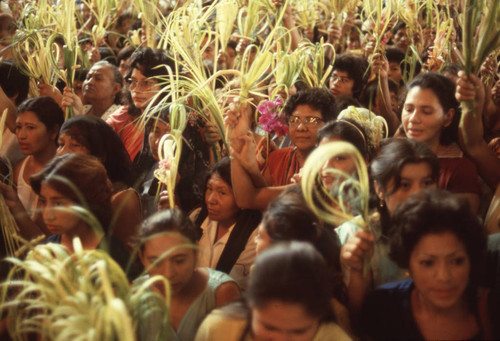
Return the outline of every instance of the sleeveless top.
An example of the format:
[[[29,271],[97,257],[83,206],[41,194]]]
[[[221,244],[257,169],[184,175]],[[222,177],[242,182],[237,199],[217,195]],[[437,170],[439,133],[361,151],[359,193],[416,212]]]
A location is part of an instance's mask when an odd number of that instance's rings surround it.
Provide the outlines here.
[[[22,162],[21,168],[18,176],[17,183],[17,194],[20,200],[29,215],[33,220],[35,215],[39,196],[35,193],[31,187],[31,185],[27,183],[24,179],[24,171],[28,158],[25,158]]]
[[[222,272],[208,268],[209,276],[205,289],[196,299],[187,310],[182,319],[176,332],[170,324],[169,329],[169,336],[168,340],[177,341],[190,341],[194,340],[198,328],[207,315],[216,307],[216,290],[223,284],[227,282],[234,282],[233,278]],[[138,327],[139,339],[143,341],[150,340],[156,340],[156,334],[157,328],[161,323],[162,317],[153,313],[148,320],[148,325],[141,325]],[[140,284],[150,277],[146,275],[137,279],[133,284]]]

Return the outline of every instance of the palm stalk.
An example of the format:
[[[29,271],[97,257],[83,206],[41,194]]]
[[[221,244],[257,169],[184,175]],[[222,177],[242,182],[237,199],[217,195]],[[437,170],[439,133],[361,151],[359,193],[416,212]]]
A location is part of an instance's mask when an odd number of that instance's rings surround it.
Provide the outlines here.
[[[464,0],[464,10],[462,23],[463,39],[462,51],[463,59],[463,68],[467,75],[473,74],[476,75],[480,68],[481,64],[485,61],[489,54],[496,50],[500,47],[500,2],[493,0]],[[474,111],[474,102],[465,102],[461,104],[463,111],[468,112]]]
[[[300,77],[309,87],[323,87],[332,69],[331,64],[325,72],[324,68],[325,60],[325,47],[328,46],[334,51],[333,45],[327,43],[323,43],[323,38],[320,43],[303,42],[298,46],[303,59],[303,66]]]
[[[117,18],[119,7],[119,3],[114,0],[83,0],[84,3],[90,8],[92,15],[95,19],[95,23],[92,28],[90,34],[92,38],[93,44],[96,47],[102,45],[108,29],[114,22]]]
[[[233,32],[234,28],[235,21],[238,15],[238,4],[236,0],[222,0],[218,2],[217,7],[216,30],[218,34],[220,42],[220,47],[222,51],[225,51],[230,38]]]
[[[238,26],[239,31],[242,36],[251,41],[254,41],[258,35],[264,31],[268,27],[265,24],[267,20],[267,16],[269,15],[269,3],[265,0],[253,0],[248,2],[248,4],[240,9],[237,20]]]
[[[105,252],[97,250],[82,250],[81,244],[75,239],[74,244],[75,253],[69,254],[62,245],[54,244],[39,245],[29,252],[25,260],[11,257],[7,259],[14,265],[8,276],[8,280],[1,285],[2,290],[1,309],[6,313],[9,332],[15,340],[25,339],[28,333],[37,333],[42,340],[119,340],[130,341],[135,340],[136,330],[146,312],[144,309],[145,303],[154,302],[155,309],[160,309],[164,318],[161,332],[163,340],[167,336],[168,303],[163,297],[147,289],[154,282],[159,281],[164,283],[165,290],[164,297],[169,297],[168,286],[163,277],[152,278],[144,283],[130,287],[124,272]]]
[[[142,29],[142,36],[144,40],[143,43],[148,47],[153,48],[157,47],[156,37],[156,33],[162,30],[157,28],[157,23],[160,16],[158,7],[159,5],[159,0],[134,0],[133,3],[135,9],[139,14],[139,18],[141,19],[143,28]]]
[[[302,188],[306,202],[310,209],[320,218],[324,221],[337,226],[348,220],[354,219],[356,215],[360,214],[362,221],[359,225],[366,229],[368,218],[369,180],[366,165],[364,159],[352,144],[344,142],[331,142],[319,146],[309,155],[303,168],[301,183]],[[354,158],[356,169],[355,175],[347,174],[337,169],[333,168],[327,167],[328,161],[340,155],[346,156]],[[322,175],[329,175],[335,177],[334,187],[327,189],[320,180]]]
[[[4,195],[0,193],[0,224],[6,251],[8,256],[14,256],[16,251],[20,248],[19,241],[15,237],[19,234],[19,230],[15,221],[5,201]],[[13,184],[12,167],[6,158],[5,160],[0,161],[7,161],[2,163],[2,173],[0,174],[1,180],[4,183]],[[5,129],[5,124],[8,109],[5,109],[0,120],[0,147],[1,149],[3,138],[3,133]]]

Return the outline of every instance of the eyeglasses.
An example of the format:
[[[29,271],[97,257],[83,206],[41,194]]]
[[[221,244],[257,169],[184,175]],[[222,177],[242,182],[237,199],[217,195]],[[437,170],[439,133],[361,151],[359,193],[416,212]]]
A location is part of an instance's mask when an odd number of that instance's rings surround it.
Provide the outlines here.
[[[299,126],[300,122],[301,123],[307,127],[314,127],[324,121],[322,118],[314,116],[308,116],[304,118],[302,118],[298,116],[291,116],[288,121],[290,126],[295,127]]]
[[[131,90],[135,89],[136,87],[140,90],[148,90],[152,88],[152,87],[158,83],[155,80],[145,79],[138,81],[137,80],[132,78],[128,78],[127,81]]]
[[[331,83],[335,83],[336,81],[340,80],[340,82],[344,84],[348,83],[351,79],[346,77],[336,76],[338,75],[332,75],[330,78]]]

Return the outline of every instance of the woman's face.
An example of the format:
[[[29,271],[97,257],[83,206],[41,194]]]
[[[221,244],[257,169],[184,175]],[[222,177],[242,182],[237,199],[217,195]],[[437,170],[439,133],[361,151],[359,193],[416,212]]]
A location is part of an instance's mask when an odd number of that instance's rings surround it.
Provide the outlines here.
[[[271,245],[272,243],[271,239],[269,235],[263,222],[261,222],[258,227],[258,232],[256,236],[255,235],[256,250],[257,254],[258,254]]]
[[[335,70],[331,74],[329,85],[330,85],[330,89],[332,93],[335,97],[342,96],[352,97],[355,95],[353,94],[354,80],[349,77],[349,73],[347,71]]]
[[[159,156],[158,151],[159,143],[162,137],[166,134],[170,133],[171,129],[169,124],[161,120],[156,120],[158,121],[153,122],[153,127],[150,133],[149,132],[148,140],[153,158],[157,161],[159,160]]]
[[[21,150],[24,155],[32,155],[42,151],[52,144],[54,144],[55,137],[57,136],[57,128],[52,132],[48,131],[44,123],[40,121],[35,113],[31,111],[26,111],[18,114],[16,121],[16,134]]]
[[[66,234],[72,234],[76,231],[78,227],[85,226],[85,224],[76,213],[71,211],[71,206],[75,205],[74,201],[68,198],[56,190],[49,184],[42,182],[41,186],[39,199],[41,204],[43,220],[48,230],[53,234],[59,235]]]
[[[470,267],[470,260],[465,246],[457,237],[454,233],[450,231],[439,233],[433,233],[425,235],[418,241],[410,255],[409,266],[409,271],[414,282],[417,299],[422,303],[438,309],[448,309],[456,306],[462,302],[463,296],[469,281]]]
[[[322,168],[321,180],[324,186],[330,191],[337,180],[341,180],[341,176],[330,172],[325,172],[325,170],[333,168],[349,175],[355,175],[356,171],[356,164],[354,155],[346,154],[338,154],[333,158],[328,161]],[[337,137],[333,137],[329,138],[324,138],[320,141],[320,145],[330,142],[335,142],[344,141]]]
[[[393,38],[394,45],[398,48],[406,52],[411,43],[411,41],[408,35],[407,28],[400,28],[396,33]]]
[[[104,65],[94,65],[89,71],[85,80],[83,83],[83,95],[85,100],[91,104],[106,101],[113,100],[121,88],[120,84],[114,82],[114,78],[112,69]]]
[[[423,89],[419,87],[413,87],[408,93],[403,106],[402,115],[402,123],[407,137],[411,139],[425,143],[432,148],[438,146],[441,133],[443,129],[451,124],[454,114],[453,108],[445,113],[435,93],[429,89]]]
[[[432,170],[429,164],[425,162],[419,163],[409,163],[403,166],[400,175],[400,186],[395,190],[396,183],[394,178],[390,179],[383,190],[378,183],[375,183],[375,189],[379,198],[385,202],[389,214],[392,215],[396,207],[410,196],[423,190],[429,188],[435,188],[436,184],[432,176]]]
[[[78,153],[87,155],[91,154],[89,150],[83,145],[75,139],[65,132],[62,132],[58,138],[58,146],[56,154],[58,156],[71,153]]]
[[[151,100],[161,89],[156,80],[148,77],[144,76],[140,70],[136,68],[133,68],[129,82],[129,87],[134,105],[142,111],[144,111]]]
[[[311,316],[300,304],[285,302],[278,300],[272,300],[264,306],[259,308],[255,307],[251,307],[251,330],[254,336],[254,341],[275,341],[279,340],[302,341],[312,341],[318,329],[320,323],[319,318]]]
[[[211,175],[207,183],[207,186],[205,194],[205,201],[208,211],[208,216],[211,220],[232,225],[234,222],[239,211],[240,210],[236,203],[231,186],[227,183],[216,173]]]
[[[308,105],[298,105],[289,118],[289,132],[292,143],[299,151],[310,151],[316,146],[317,132],[325,123],[321,113],[319,110],[315,110]]]
[[[169,282],[172,295],[176,295],[180,293],[191,280],[196,268],[197,257],[193,248],[186,246],[191,244],[189,240],[177,232],[173,232],[156,236],[144,243],[143,248],[139,255],[142,263],[147,270],[150,276],[160,275],[166,278]],[[156,288],[159,292],[163,291],[162,285],[158,284]],[[159,262],[149,268],[155,261]]]

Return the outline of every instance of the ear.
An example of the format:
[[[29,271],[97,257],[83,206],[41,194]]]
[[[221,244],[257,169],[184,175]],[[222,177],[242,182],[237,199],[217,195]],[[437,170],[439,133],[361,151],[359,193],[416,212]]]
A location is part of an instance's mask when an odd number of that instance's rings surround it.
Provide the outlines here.
[[[120,84],[114,83],[113,88],[113,95],[115,95],[116,96],[119,92],[121,89],[122,88]]]
[[[452,122],[455,115],[455,109],[452,108],[448,110],[448,111],[444,116],[444,122],[443,127],[448,127]]]
[[[384,200],[385,198],[383,190],[381,186],[375,181],[374,182],[374,186],[375,192],[380,200]]]
[[[55,125],[50,131],[48,131],[50,138],[50,140],[56,141],[57,144],[56,137],[57,137],[59,133],[60,127],[59,125]]]

